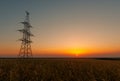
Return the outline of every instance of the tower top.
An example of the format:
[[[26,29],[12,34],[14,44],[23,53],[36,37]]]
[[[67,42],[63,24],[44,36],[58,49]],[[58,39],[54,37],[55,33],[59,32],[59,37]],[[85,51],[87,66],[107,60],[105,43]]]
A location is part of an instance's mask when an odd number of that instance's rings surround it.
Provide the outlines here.
[[[27,11],[24,12],[26,13],[24,22],[27,23],[31,24],[30,23],[30,16],[29,18],[30,13]]]
[[[29,15],[29,13],[30,12],[26,11],[26,15]]]

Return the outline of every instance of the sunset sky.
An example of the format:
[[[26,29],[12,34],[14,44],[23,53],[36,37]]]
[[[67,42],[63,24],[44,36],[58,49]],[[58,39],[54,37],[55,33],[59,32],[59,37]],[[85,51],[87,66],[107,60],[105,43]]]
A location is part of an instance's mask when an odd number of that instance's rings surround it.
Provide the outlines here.
[[[24,21],[25,13],[26,10],[30,12],[30,19],[31,25],[34,27],[30,30],[35,36],[36,37],[32,37],[33,42],[32,45],[33,56],[50,57],[67,57],[71,56],[84,57],[120,57],[120,0],[1,0],[0,3],[0,41],[1,39],[0,46],[0,56],[17,56],[19,51],[21,42],[17,41],[18,39],[22,37],[22,36],[23,35],[16,30],[24,28],[23,27],[23,26],[20,22]]]

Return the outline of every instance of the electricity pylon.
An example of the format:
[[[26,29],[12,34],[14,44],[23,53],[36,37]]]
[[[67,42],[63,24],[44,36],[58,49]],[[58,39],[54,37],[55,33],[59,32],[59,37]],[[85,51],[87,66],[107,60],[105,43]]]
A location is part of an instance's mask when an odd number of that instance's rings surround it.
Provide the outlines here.
[[[24,25],[24,28],[19,30],[17,30],[23,34],[23,35],[21,39],[18,40],[21,41],[21,45],[19,53],[19,55],[17,56],[25,58],[27,57],[31,57],[32,55],[31,43],[32,43],[31,39],[31,35],[32,37],[33,35],[30,30],[31,27],[32,29],[31,23],[30,25],[29,14],[30,16],[29,12],[26,11],[26,14],[24,22],[20,22]]]

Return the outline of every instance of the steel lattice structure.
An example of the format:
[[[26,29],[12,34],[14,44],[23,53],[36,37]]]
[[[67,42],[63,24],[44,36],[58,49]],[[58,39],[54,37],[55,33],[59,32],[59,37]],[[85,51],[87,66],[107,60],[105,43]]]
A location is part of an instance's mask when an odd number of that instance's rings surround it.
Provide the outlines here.
[[[23,37],[20,39],[18,40],[21,41],[21,45],[19,53],[20,58],[21,57],[31,57],[32,55],[31,43],[32,43],[31,39],[31,35],[32,37],[33,35],[30,30],[31,27],[32,29],[31,23],[30,25],[29,14],[30,16],[29,12],[26,11],[26,16],[24,22],[20,22],[24,25],[24,28],[19,30],[17,30],[23,34]]]

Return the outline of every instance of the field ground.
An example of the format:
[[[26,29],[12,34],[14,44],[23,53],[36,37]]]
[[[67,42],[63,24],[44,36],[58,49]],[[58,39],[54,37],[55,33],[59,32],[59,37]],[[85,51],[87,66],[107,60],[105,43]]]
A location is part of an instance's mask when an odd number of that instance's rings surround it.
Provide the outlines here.
[[[108,59],[87,59],[67,58],[62,59],[58,58],[54,59],[46,58],[22,59],[2,59],[1,57],[0,62],[0,81],[120,81],[120,60]]]

